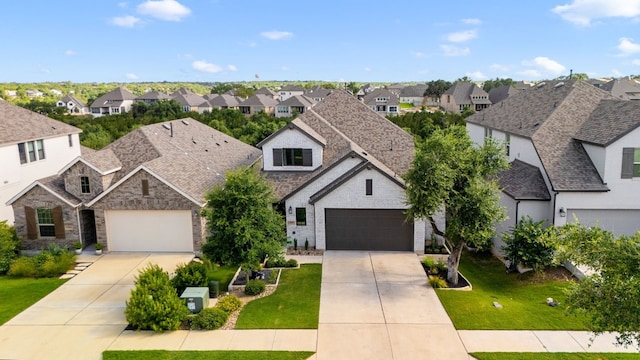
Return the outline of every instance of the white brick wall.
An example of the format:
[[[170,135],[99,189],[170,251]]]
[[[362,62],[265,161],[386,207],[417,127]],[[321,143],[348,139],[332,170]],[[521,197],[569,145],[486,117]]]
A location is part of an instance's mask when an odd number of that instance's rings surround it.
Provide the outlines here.
[[[280,134],[262,145],[263,157],[263,169],[266,171],[312,171],[322,165],[323,151],[322,145],[310,138],[305,134],[300,132],[297,128],[283,130]],[[312,149],[312,154],[313,158],[311,167],[297,167],[293,166],[281,167],[282,166],[274,167],[273,164],[273,148],[293,148]]]

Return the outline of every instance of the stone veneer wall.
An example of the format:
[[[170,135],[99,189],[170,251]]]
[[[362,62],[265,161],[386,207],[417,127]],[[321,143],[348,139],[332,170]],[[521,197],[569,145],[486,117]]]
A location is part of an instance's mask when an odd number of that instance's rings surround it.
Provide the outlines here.
[[[107,241],[105,219],[105,210],[191,210],[193,245],[195,251],[199,251],[204,240],[204,235],[203,222],[200,215],[201,207],[183,196],[176,191],[142,169],[115,189],[97,202],[92,207],[95,212],[96,231],[97,241],[103,244],[107,251]],[[149,188],[149,196],[143,196],[141,181],[144,179],[148,180]]]
[[[65,190],[84,201],[87,202],[94,198],[99,194],[103,192],[103,180],[101,175],[97,172],[82,162],[79,161],[66,170],[64,174]],[[81,176],[86,176],[89,178],[90,192],[86,194],[81,192]]]

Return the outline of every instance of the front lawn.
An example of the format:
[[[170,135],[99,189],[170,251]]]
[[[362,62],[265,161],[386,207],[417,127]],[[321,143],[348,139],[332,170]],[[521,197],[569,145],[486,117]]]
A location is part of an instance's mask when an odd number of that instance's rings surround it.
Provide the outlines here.
[[[470,354],[479,360],[616,360],[637,359],[639,354],[629,353],[550,353],[546,352],[534,353],[501,353],[472,353]]]
[[[314,352],[294,351],[289,352],[285,351],[177,351],[155,350],[145,350],[143,351],[107,351],[103,352],[103,360],[144,360],[148,359],[161,360],[252,360],[257,359],[266,360],[303,360],[309,358]]]
[[[236,329],[317,329],[319,317],[320,291],[322,266],[318,264],[306,264],[297,269],[283,269],[279,284],[275,292],[270,295],[250,302],[242,309],[236,324]]]
[[[582,317],[565,315],[564,297],[563,292],[569,285],[567,281],[553,280],[541,280],[532,274],[506,274],[504,265],[495,257],[484,254],[462,254],[459,271],[472,283],[473,291],[437,290],[436,292],[457,330],[588,330]],[[550,297],[561,304],[556,307],[551,307],[546,304],[546,299]],[[494,307],[492,302],[497,302],[503,306],[501,309]]]
[[[232,281],[233,277],[238,269],[238,266],[222,266],[216,265],[212,271],[207,271],[207,279],[210,281],[219,281],[219,291],[224,294],[227,290],[230,282]]]
[[[63,284],[67,280],[63,280],[56,278],[41,278],[37,279],[31,278],[11,278],[3,276],[0,279],[0,326]]]

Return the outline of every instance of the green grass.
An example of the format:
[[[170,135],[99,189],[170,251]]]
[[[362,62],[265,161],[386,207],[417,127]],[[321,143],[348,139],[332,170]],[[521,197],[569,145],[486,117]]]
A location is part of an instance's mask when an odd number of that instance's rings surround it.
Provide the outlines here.
[[[107,351],[103,352],[103,360],[144,360],[148,359],[161,360],[235,360],[253,360],[257,359],[266,360],[303,360],[309,358],[315,352],[293,351],[290,352],[286,351],[177,351],[155,350],[145,350],[143,351]]]
[[[400,103],[399,105],[401,110],[402,109],[412,108],[415,106],[411,103]]]
[[[15,279],[3,276],[0,279],[0,325],[6,322],[63,284],[67,280],[63,280],[56,278],[41,278],[37,279],[29,278],[17,278]]]
[[[499,330],[586,330],[585,318],[566,315],[563,303],[565,298],[563,290],[570,286],[568,282],[553,280],[544,281],[531,274],[506,274],[504,265],[493,256],[463,254],[459,270],[471,283],[473,291],[437,290],[436,292],[457,329],[478,330],[494,329]],[[550,307],[545,303],[548,296],[561,303],[556,307]],[[501,310],[492,305],[494,301],[504,305]]]
[[[242,310],[236,324],[236,329],[318,329],[321,275],[322,268],[320,264],[306,264],[297,269],[283,269],[277,290],[271,295],[249,302]]]
[[[639,354],[629,353],[547,353],[543,352],[541,353],[472,353],[470,354],[479,360],[606,360],[616,360],[637,359]]]
[[[209,281],[215,280],[219,282],[219,290],[223,293],[227,291],[229,284],[232,280],[238,268],[237,266],[216,266],[215,270],[207,272],[207,277]]]

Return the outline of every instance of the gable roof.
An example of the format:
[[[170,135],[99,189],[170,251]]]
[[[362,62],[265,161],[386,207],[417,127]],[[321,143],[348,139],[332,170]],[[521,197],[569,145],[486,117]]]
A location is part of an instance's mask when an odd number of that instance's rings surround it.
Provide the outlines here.
[[[64,178],[55,175],[35,181],[11,198],[5,203],[8,206],[12,204],[35,187],[39,187],[50,193],[50,194],[64,202],[70,206],[75,208],[81,205],[82,201],[65,191],[64,186]]]
[[[609,191],[603,182],[585,150],[573,137],[574,135],[587,120],[602,99],[611,99],[610,94],[581,80],[567,80],[542,83],[529,89],[522,90],[519,95],[507,98],[498,104],[466,118],[467,122],[531,139],[549,179],[552,187],[555,191]]]
[[[614,79],[602,85],[600,88],[611,93],[613,97],[624,100],[640,100],[640,83],[633,79],[628,77],[623,77],[625,78]]]
[[[0,145],[11,144],[39,139],[43,139],[73,134],[81,133],[80,129],[37,113],[12,104],[0,99]]]
[[[290,84],[288,84],[286,85],[279,90],[282,91],[293,91],[304,92],[305,90],[302,86]]]
[[[490,102],[493,104],[499,103],[501,101],[511,96],[518,94],[520,90],[514,86],[510,85],[503,85],[498,87],[490,89],[488,93]]]
[[[128,91],[124,87],[119,87],[97,98],[91,105],[91,107],[95,107],[110,106],[118,104],[125,100],[135,100],[136,96]]]
[[[59,100],[66,104],[70,103],[70,102],[75,104],[75,106],[81,108],[86,107],[86,104],[80,100],[75,97],[71,95],[66,95],[61,99]]]
[[[363,98],[363,103],[370,105],[376,105],[376,99],[381,97],[385,97],[389,99],[385,104],[392,105],[399,105],[399,100],[398,96],[394,93],[386,89],[376,89],[366,94]]]
[[[573,137],[576,139],[589,143],[603,146],[607,146],[619,139],[640,126],[640,102],[636,101],[614,100],[602,100],[586,121]]]
[[[208,101],[201,96],[194,93],[175,93],[170,97],[179,103],[184,106],[197,107],[209,107],[211,106]]]
[[[254,94],[254,95],[245,100],[241,102],[238,106],[258,106],[273,107],[277,105],[278,101],[271,96],[263,94]]]
[[[266,95],[273,97],[277,95],[275,92],[265,87],[262,87],[254,92],[254,96],[255,95],[259,94]]]
[[[165,100],[172,99],[170,95],[166,93],[158,91],[149,91],[137,97],[136,96],[136,100]]]
[[[489,95],[477,85],[473,83],[469,82],[456,82],[443,94],[452,96],[456,104],[491,104],[488,98]],[[486,101],[478,100],[472,101],[472,96],[486,97]]]
[[[204,96],[205,99],[208,100],[212,107],[220,107],[224,106],[229,107],[236,107],[243,101],[240,97],[228,94],[216,95],[218,94],[209,94]]]
[[[303,95],[294,95],[283,101],[279,102],[279,104],[277,105],[284,106],[292,106],[305,107],[309,107],[313,106],[316,102],[313,100]]]
[[[550,200],[551,198],[541,172],[539,168],[516,159],[510,165],[509,169],[505,170],[499,174],[499,178],[498,182],[500,187],[504,193],[516,200]]]
[[[428,87],[426,84],[416,84],[418,85],[407,86],[401,89],[400,94],[401,97],[424,97],[424,94]]]

